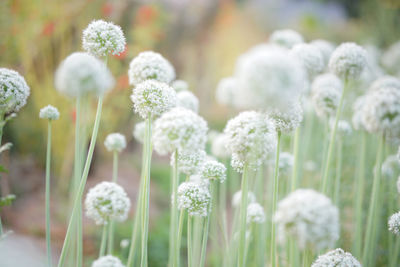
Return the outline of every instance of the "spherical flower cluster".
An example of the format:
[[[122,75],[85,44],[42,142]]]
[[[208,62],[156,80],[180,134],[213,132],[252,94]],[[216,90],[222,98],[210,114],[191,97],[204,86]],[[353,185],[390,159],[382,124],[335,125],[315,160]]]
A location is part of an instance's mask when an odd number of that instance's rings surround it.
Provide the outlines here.
[[[365,127],[367,131],[375,133],[384,133],[390,136],[399,136],[400,132],[400,90],[393,87],[384,87],[370,92],[366,95],[365,102],[363,110],[363,115],[362,120]]]
[[[371,85],[369,91],[373,91],[378,90],[382,88],[387,87],[395,88],[399,90],[400,90],[400,80],[397,78],[393,76],[387,75],[385,75],[375,80]]]
[[[178,190],[178,209],[187,209],[189,216],[196,216],[203,217],[207,216],[210,209],[211,197],[208,186],[202,183],[194,181],[188,181],[190,182],[185,182],[179,185]]]
[[[185,91],[189,89],[189,86],[187,82],[183,80],[176,80],[174,81],[173,81],[171,85],[175,90],[178,93],[182,91]]]
[[[359,97],[358,97],[353,104],[352,110],[353,108],[352,124],[354,129],[356,130],[360,130],[365,129],[365,128],[362,121],[364,105],[365,103],[365,96],[363,95]]]
[[[360,263],[356,258],[352,256],[352,254],[344,251],[340,248],[337,248],[337,249],[330,251],[327,253],[318,257],[316,261],[310,266],[312,267],[363,267]]]
[[[194,151],[190,150],[179,150],[178,153],[178,169],[180,173],[183,173],[187,175],[191,175],[195,174],[199,172],[203,163],[206,159],[206,152],[203,150],[198,150]],[[175,152],[171,154],[170,166],[174,166],[175,162],[175,156],[176,158]]]
[[[320,250],[332,247],[339,237],[339,215],[338,210],[326,196],[311,189],[298,189],[279,202],[274,218],[277,225],[278,237],[281,242],[285,242],[289,236],[295,239],[300,249],[304,249],[307,247]]]
[[[327,86],[325,87],[315,87],[319,89],[315,89],[313,88],[311,98],[315,111],[318,116],[322,118],[329,118],[335,115],[338,107],[341,95],[341,91],[339,91],[333,87]]]
[[[345,120],[339,120],[337,126],[337,131],[338,135],[343,137],[346,136],[350,135],[352,132],[352,128],[350,124]],[[330,129],[333,130],[335,121],[334,120],[332,117],[331,120],[329,122]]]
[[[90,189],[87,195],[85,200],[86,214],[89,218],[93,219],[98,225],[103,225],[107,224],[111,220],[122,221],[126,220],[131,204],[129,199],[126,193],[123,188],[115,183],[109,182],[101,182],[94,187]]]
[[[111,133],[113,134],[109,134],[106,138],[104,144],[107,150],[110,151],[115,152],[113,151],[120,152],[126,148],[126,140],[125,136],[119,133]]]
[[[92,54],[98,57],[102,57],[107,56],[110,52],[114,55],[118,55],[125,50],[126,43],[125,38],[120,26],[116,25],[112,23],[101,20],[93,20],[83,32],[83,49],[87,52]]]
[[[219,104],[229,106],[235,106],[235,93],[236,89],[238,86],[238,82],[236,78],[234,77],[228,77],[220,80],[217,86],[216,91],[216,100]]]
[[[0,113],[5,114],[10,114],[18,111],[25,105],[30,94],[30,89],[25,80],[19,73],[13,70],[5,68],[0,68]]]
[[[87,53],[77,52],[70,55],[61,63],[56,72],[55,77],[55,86],[57,90],[66,95],[72,97],[76,97],[91,93],[98,95],[101,95],[112,88],[114,85],[114,80],[110,72],[102,61]]]
[[[293,30],[289,29],[285,29],[281,30],[277,30],[272,33],[269,39],[271,43],[277,44],[289,49],[293,47],[295,45],[304,42],[303,37],[297,32]]]
[[[133,134],[134,138],[140,143],[143,143],[144,141],[145,132],[146,128],[146,123],[145,121],[141,121],[143,122],[136,123],[134,127]]]
[[[177,107],[163,114],[160,118],[155,121],[153,132],[153,139],[154,149],[160,154],[165,154],[179,149],[180,151],[185,150],[204,150],[207,137],[208,126],[206,121],[198,115],[190,110],[181,107]]]
[[[169,84],[175,79],[175,71],[173,67],[168,60],[158,53],[150,51],[146,51],[141,53],[131,61],[128,73],[129,79],[129,83],[134,86],[136,86],[142,82],[150,79]]]
[[[229,120],[224,131],[227,138],[226,142],[226,146],[232,155],[232,159],[231,164],[237,171],[242,172],[245,164],[246,164],[253,169],[257,169],[262,163],[268,154],[275,149],[276,143],[276,130],[273,121],[265,114],[253,111],[247,111],[241,113],[233,119]]]
[[[168,85],[164,83],[153,80],[147,80],[137,85],[133,90],[131,97],[131,99],[134,105],[134,110],[144,119],[148,118],[148,116],[157,117],[163,113],[169,110],[176,105],[177,100],[176,93],[173,88]]]
[[[241,201],[242,193],[239,189],[239,191],[235,192],[232,198],[232,206],[236,208],[240,206],[241,205]],[[250,191],[248,191],[248,204],[252,203],[256,201],[256,198],[254,193]]]
[[[99,258],[95,261],[93,262],[92,267],[125,267],[122,263],[118,258],[111,255],[106,255],[108,256],[103,256]]]
[[[382,65],[389,71],[394,74],[398,74],[398,73],[400,69],[400,42],[395,42],[397,43],[392,44],[384,53],[382,56]]]
[[[192,92],[188,91],[182,91],[177,93],[177,106],[179,107],[183,107],[191,110],[196,113],[198,113],[199,105],[199,101],[198,99]]]
[[[330,73],[326,73],[320,75],[315,78],[312,84],[312,92],[328,87],[330,87],[340,92],[343,90],[343,82],[335,75]]]
[[[261,224],[265,222],[265,213],[263,208],[259,203],[255,202],[251,203],[247,206],[247,223],[254,223]]]
[[[330,42],[325,40],[319,39],[318,39],[311,42],[311,45],[313,45],[317,47],[321,53],[323,58],[324,68],[327,66],[331,55],[335,48],[335,46]]]
[[[39,113],[39,117],[43,119],[53,120],[57,120],[59,118],[60,114],[57,108],[53,106],[49,105],[42,108]]]
[[[396,235],[400,235],[400,212],[399,212],[392,214],[388,221],[388,230],[394,234]]]
[[[283,111],[276,109],[269,112],[269,115],[274,121],[277,132],[280,132],[284,134],[289,134],[294,131],[297,127],[299,127],[303,119],[303,111],[301,106],[299,102],[295,102],[297,103],[292,104],[287,110]]]
[[[203,178],[213,180],[217,180],[221,183],[223,183],[226,179],[226,167],[221,163],[215,160],[207,160],[202,164],[201,168],[201,172],[200,172]]]
[[[382,176],[388,178],[394,178],[396,174],[400,173],[400,164],[397,158],[397,155],[389,155],[382,164],[381,168]]]
[[[302,43],[294,46],[290,51],[290,55],[299,60],[304,68],[308,76],[309,80],[312,80],[315,76],[323,71],[325,66],[324,64],[324,60],[323,56],[320,51],[316,46],[310,44]]]
[[[229,152],[226,148],[226,143],[227,139],[225,135],[226,134],[219,133],[213,140],[211,146],[211,153],[216,157],[221,159],[225,159],[230,157],[230,153]]]
[[[343,79],[356,79],[360,76],[364,69],[367,65],[367,54],[364,48],[354,43],[343,43],[335,49],[331,56],[329,63],[329,67],[331,71],[339,77]]]
[[[294,158],[292,154],[288,152],[281,152],[279,156],[279,162],[278,164],[279,168],[279,172],[283,173],[287,173],[292,169],[294,162]]]

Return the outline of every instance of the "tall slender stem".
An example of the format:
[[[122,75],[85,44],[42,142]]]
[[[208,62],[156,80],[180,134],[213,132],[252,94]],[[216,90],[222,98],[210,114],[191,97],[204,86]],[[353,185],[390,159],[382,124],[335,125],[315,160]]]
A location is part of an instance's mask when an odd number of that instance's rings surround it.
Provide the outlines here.
[[[49,120],[48,123],[47,145],[46,160],[46,168],[45,189],[45,206],[46,212],[45,210],[46,216],[45,214],[46,220],[46,239],[47,259],[47,266],[52,266],[51,242],[50,216],[50,177],[51,155],[51,141],[52,137],[51,132],[51,120]]]
[[[206,218],[205,224],[203,232],[202,245],[201,252],[200,265],[198,266],[203,267],[205,264],[206,255],[207,249],[207,245],[209,229],[210,219],[211,214],[208,214]],[[210,181],[210,192],[211,196],[214,196],[214,181]]]
[[[107,234],[108,224],[105,224],[103,227],[101,241],[101,243],[99,251],[99,257],[101,257],[105,255],[107,239]]]
[[[338,140],[337,150],[336,167],[336,173],[334,191],[334,198],[333,196],[334,201],[333,201],[340,211],[340,190],[341,180],[342,160],[342,140]]]
[[[114,232],[115,224],[113,220],[111,220],[110,223],[108,234],[108,245],[107,250],[109,255],[111,255],[113,252],[114,238]],[[114,151],[113,154],[113,176],[112,180],[115,184],[117,182],[118,174],[118,151]]]
[[[293,155],[294,159],[292,171],[291,182],[291,191],[293,191],[296,189],[297,183],[298,164],[299,158],[299,145],[300,131],[300,127],[297,127],[295,133],[294,137],[293,150]]]
[[[188,267],[192,267],[193,265],[193,261],[192,257],[193,253],[192,246],[192,216],[189,215],[188,218],[187,236],[187,241],[188,259]]]
[[[272,209],[272,216],[275,214],[279,190],[279,163],[281,136],[281,132],[278,132],[277,137],[277,143],[276,154],[275,165],[274,176],[273,185],[274,191],[273,189]],[[276,256],[277,251],[276,246],[276,237],[275,228],[275,224],[272,220],[271,225],[271,242],[270,246],[271,250],[271,266],[276,266]]]
[[[172,230],[171,234],[173,241],[172,245],[173,247],[173,255],[172,266],[175,267],[179,266],[179,252],[180,248],[179,248],[177,243],[177,239],[179,240],[179,237],[177,238],[177,233],[178,235],[177,228],[177,190],[179,181],[178,162],[178,152],[177,149],[174,153],[174,158],[175,156],[173,169],[172,184],[172,194],[173,198],[171,210],[171,218]]]
[[[113,175],[112,182],[116,183],[118,178],[118,151],[114,151],[113,154]]]
[[[248,201],[248,167],[246,163],[243,170],[241,189],[241,195],[240,216],[239,241],[238,246],[238,262],[236,266],[241,267],[245,266],[244,258],[245,248],[246,226],[247,209]]]

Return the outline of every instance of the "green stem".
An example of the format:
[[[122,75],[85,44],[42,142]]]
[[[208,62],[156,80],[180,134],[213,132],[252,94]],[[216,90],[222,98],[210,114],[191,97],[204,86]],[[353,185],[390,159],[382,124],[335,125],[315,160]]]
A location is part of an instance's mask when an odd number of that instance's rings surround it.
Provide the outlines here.
[[[137,250],[137,240],[139,228],[139,221],[141,212],[140,201],[141,197],[142,199],[142,182],[141,182],[139,187],[138,202],[137,200],[136,211],[136,215],[134,219],[133,226],[132,234],[131,236],[130,247],[127,264],[127,267],[131,267],[134,265],[136,252]]]
[[[240,216],[239,241],[238,246],[238,258],[237,267],[241,267],[245,266],[244,258],[245,248],[246,225],[247,210],[248,200],[248,167],[246,163],[243,170],[241,189],[241,195]]]
[[[342,159],[342,141],[340,140],[339,139],[337,148],[336,171],[335,183],[334,192],[334,202],[336,206],[339,210],[340,212],[340,189],[341,179]]]
[[[278,132],[277,139],[276,157],[275,162],[274,178],[273,182],[273,186],[274,190],[273,189],[272,209],[272,216],[275,214],[278,196],[279,186],[279,163],[281,136],[281,132]],[[271,225],[271,241],[270,245],[271,251],[270,258],[271,256],[271,266],[276,266],[276,252],[277,254],[276,241],[275,224],[272,220]]]
[[[107,225],[106,223],[103,227],[102,235],[101,239],[101,243],[99,253],[99,257],[101,257],[105,255],[107,236],[108,223]]]
[[[211,214],[208,214],[206,219],[205,226],[203,232],[202,245],[201,252],[200,265],[198,266],[203,267],[205,264],[206,255],[207,249],[207,245],[209,229],[210,222],[210,218]],[[214,181],[210,181],[210,193],[213,197],[214,193]]]
[[[64,265],[66,259],[67,249],[69,245],[72,234],[72,230],[73,226],[76,222],[77,214],[81,205],[82,196],[86,183],[92,159],[96,141],[100,122],[102,107],[103,100],[103,96],[100,96],[98,102],[97,111],[90,144],[83,172],[78,189],[77,193],[74,200],[71,218],[70,218],[67,230],[59,261],[58,266],[60,267]]]
[[[48,123],[47,147],[46,158],[46,168],[45,189],[45,194],[46,224],[46,237],[47,259],[47,264],[48,266],[52,266],[51,245],[51,240],[50,219],[50,177],[51,155],[51,141],[52,137],[51,132],[51,120],[49,120]]]
[[[306,248],[303,253],[303,262],[302,266],[305,267],[310,267],[312,260],[312,253],[310,249]]]
[[[293,191],[296,189],[297,183],[298,164],[299,156],[299,145],[300,131],[300,127],[298,127],[295,132],[294,138],[293,151],[293,155],[294,159],[292,171],[291,182],[291,191]]]
[[[187,236],[187,241],[188,259],[188,267],[192,267],[193,266],[192,255],[193,251],[192,250],[192,216],[189,215],[188,218]]]
[[[114,232],[115,224],[113,220],[111,220],[110,223],[108,234],[109,234],[108,239],[108,253],[110,256],[113,252],[114,238]],[[118,153],[119,152],[115,151],[113,153],[113,176],[112,180],[115,184],[117,182],[118,174]]]
[[[172,262],[172,266],[174,267],[178,267],[179,265],[179,253],[180,247],[178,247],[178,245],[176,241],[179,240],[179,236],[177,239],[178,232],[177,227],[177,217],[178,213],[177,206],[177,192],[179,180],[178,163],[178,153],[177,149],[174,153],[175,158],[174,161],[173,171],[172,184],[172,194],[173,198],[171,210],[171,220],[172,228],[171,237],[169,237],[173,239],[172,243],[173,251],[172,259],[173,258]]]
[[[390,267],[395,267],[399,265],[397,264],[398,260],[400,247],[400,238],[396,236],[395,239],[396,237],[395,247],[393,253],[389,256],[391,256],[390,263]]]
[[[112,182],[116,183],[118,178],[118,153],[119,152],[115,151],[113,153],[113,175]]]

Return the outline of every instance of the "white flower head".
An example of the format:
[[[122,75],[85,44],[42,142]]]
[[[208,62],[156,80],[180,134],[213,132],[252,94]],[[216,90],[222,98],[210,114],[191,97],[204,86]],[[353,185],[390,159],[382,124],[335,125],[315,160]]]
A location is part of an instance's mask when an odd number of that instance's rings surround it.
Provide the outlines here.
[[[203,178],[211,180],[217,180],[221,183],[223,183],[226,179],[226,172],[227,170],[225,166],[221,163],[215,160],[208,160],[204,161],[201,167],[201,171],[200,172]]]
[[[108,256],[103,256],[99,258],[92,263],[92,267],[125,267],[122,263],[118,258],[111,255],[106,255]]]
[[[226,147],[227,138],[225,134],[221,133],[220,133],[212,140],[211,149],[212,154],[216,157],[221,159],[225,159],[230,157],[230,154]]]
[[[398,73],[400,69],[400,42],[397,42],[393,44],[383,53],[381,61],[383,66],[392,73]]]
[[[246,111],[241,113],[233,119],[229,120],[224,131],[227,138],[226,147],[232,155],[232,159],[231,163],[233,168],[242,173],[245,163],[252,169],[257,169],[262,163],[265,160],[266,156],[274,150],[276,146],[276,131],[273,120],[271,119],[265,114],[253,111]]]
[[[187,91],[181,91],[177,93],[177,106],[179,107],[183,107],[191,110],[196,113],[198,113],[199,105],[199,101],[197,97],[191,92],[186,90]]]
[[[336,249],[328,252],[318,257],[316,261],[310,266],[312,267],[363,267],[360,263],[351,253],[343,251],[340,247]]]
[[[299,60],[308,75],[309,80],[311,80],[317,75],[323,71],[325,66],[324,63],[324,59],[322,54],[320,50],[316,46],[311,44],[302,43],[294,46],[290,51],[290,55]]]
[[[332,43],[328,41],[320,39],[316,39],[318,40],[314,40],[310,43],[318,48],[322,55],[324,64],[324,69],[328,65],[330,57],[335,48],[335,45]]]
[[[389,231],[396,235],[400,235],[400,212],[399,212],[392,214],[388,221],[388,227]]]
[[[4,114],[10,114],[18,111],[25,105],[30,94],[30,89],[25,80],[19,73],[13,70],[5,68],[0,68],[0,112]]]
[[[337,47],[332,54],[329,63],[329,67],[331,71],[339,77],[343,79],[358,79],[364,69],[367,65],[367,53],[364,48],[354,43],[343,43]]]
[[[156,117],[176,106],[177,99],[175,90],[168,85],[164,83],[153,80],[148,80],[139,84],[134,88],[132,92],[131,99],[134,105],[134,110],[144,119],[148,118],[148,116]]]
[[[312,92],[316,91],[322,88],[330,87],[340,92],[343,90],[343,82],[334,74],[330,73],[326,73],[318,76],[313,80],[312,85]]]
[[[292,168],[294,164],[294,157],[291,153],[287,152],[281,152],[279,156],[279,162],[278,164],[279,168],[279,172],[284,173],[288,173]]]
[[[145,121],[141,121],[141,122],[136,123],[134,127],[133,134],[134,137],[138,142],[143,144],[144,140],[145,133],[146,127],[146,123]]]
[[[216,100],[219,104],[227,106],[231,106],[234,107],[236,102],[235,101],[235,94],[238,87],[238,82],[236,78],[234,77],[228,77],[220,80],[217,86],[216,91]]]
[[[208,126],[206,121],[201,117],[192,111],[181,107],[176,107],[165,113],[155,121],[153,132],[153,139],[154,149],[160,154],[171,153],[176,150],[204,150],[207,137]]]
[[[206,152],[203,150],[194,150],[196,151],[188,150],[178,150],[178,171],[187,175],[191,175],[195,174],[199,172],[203,163],[206,159]],[[175,162],[175,156],[176,158],[175,152],[171,154],[170,166],[174,166]]]
[[[240,207],[241,203],[241,201],[242,193],[240,189],[239,191],[235,192],[232,198],[232,206],[236,208]],[[248,191],[248,204],[252,203],[256,201],[256,198],[254,193],[250,191]]]
[[[175,90],[178,93],[182,91],[185,91],[189,89],[189,86],[187,82],[183,80],[176,80],[174,81],[173,81],[171,85]]]
[[[175,71],[173,67],[169,61],[164,58],[161,54],[151,51],[141,52],[140,54],[131,61],[128,73],[129,78],[129,82],[131,85],[136,86],[142,82],[146,80],[154,80],[168,84],[172,82],[175,78]]]
[[[111,133],[113,134],[109,134],[106,138],[104,144],[107,150],[112,152],[117,151],[115,152],[120,152],[124,149],[126,148],[126,140],[125,136],[119,133]]]
[[[337,131],[338,135],[343,137],[345,136],[349,136],[352,132],[352,128],[350,124],[350,123],[345,120],[339,120],[338,123],[337,127]],[[329,125],[331,130],[333,129],[335,121],[332,117],[329,121]]]
[[[61,63],[56,72],[55,77],[55,86],[58,91],[70,97],[76,97],[91,93],[97,95],[101,95],[110,90],[114,85],[114,79],[104,63],[95,57],[87,53],[77,52],[70,55]]]
[[[400,80],[397,78],[393,76],[387,75],[385,75],[375,80],[371,85],[369,91],[373,91],[378,90],[385,87],[389,87],[396,88],[400,90]]]
[[[254,223],[261,224],[265,222],[265,214],[264,209],[259,203],[255,202],[248,204],[247,209],[247,223]]]
[[[109,54],[118,55],[125,50],[126,42],[123,32],[119,26],[112,23],[101,20],[93,20],[83,32],[83,49],[87,52],[97,57],[104,57]]]
[[[178,186],[178,209],[186,209],[191,217],[192,216],[204,217],[207,216],[210,209],[211,197],[208,186],[202,183],[194,181],[190,181],[188,182],[184,182]]]
[[[322,87],[317,89],[313,89],[311,97],[312,103],[314,107],[316,113],[319,117],[324,118],[329,118],[335,115],[338,107],[341,95],[341,91],[339,91],[335,88],[326,86],[327,87]]]
[[[40,108],[39,116],[41,119],[56,120],[59,118],[60,114],[57,108],[51,105],[47,105],[49,106],[46,106],[41,109]]]
[[[86,214],[87,216],[95,221],[97,225],[103,225],[107,224],[111,220],[115,220],[121,222],[127,218],[131,203],[126,193],[123,188],[115,183],[111,182],[101,182],[89,190],[86,196],[85,202]]]
[[[301,106],[299,102],[295,102],[294,104],[290,105],[287,109],[283,111],[276,109],[269,112],[269,116],[274,120],[275,126],[277,131],[282,133],[285,134],[289,134],[293,132],[297,127],[299,127],[303,119],[303,111]]]
[[[269,42],[282,46],[289,49],[293,47],[294,45],[299,44],[304,42],[303,37],[297,32],[293,30],[289,29],[283,29],[281,30],[277,30],[272,33],[269,39]]]
[[[290,194],[278,203],[277,211],[274,215],[274,220],[277,225],[278,234],[277,235],[280,242],[285,242],[289,236],[295,239],[300,249],[311,248],[318,250],[326,249],[333,246],[338,239],[340,230],[339,223],[339,214],[338,210],[326,196],[311,189],[298,189]]]
[[[353,108],[352,124],[354,129],[357,130],[361,130],[365,129],[362,119],[363,115],[363,111],[365,102],[365,95],[362,95],[357,98],[353,104],[352,110]]]
[[[124,240],[123,238],[120,242],[120,247],[123,249],[128,248],[129,244],[130,244],[130,240],[126,238]]]
[[[382,164],[381,169],[382,175],[383,177],[392,179],[397,175],[400,173],[400,164],[396,155],[392,154],[394,155],[389,155],[384,161]]]

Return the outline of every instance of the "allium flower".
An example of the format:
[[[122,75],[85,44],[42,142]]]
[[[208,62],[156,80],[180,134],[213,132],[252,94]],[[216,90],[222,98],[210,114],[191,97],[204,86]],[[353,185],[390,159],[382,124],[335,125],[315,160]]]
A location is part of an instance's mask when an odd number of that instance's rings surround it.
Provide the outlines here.
[[[53,106],[49,105],[42,108],[39,113],[39,116],[41,119],[56,120],[59,118],[60,114],[57,108]]]
[[[287,173],[292,169],[294,162],[294,158],[292,154],[288,152],[281,152],[279,156],[279,162],[278,164],[279,168],[279,172],[283,173]]]
[[[233,119],[229,120],[224,131],[227,138],[226,148],[232,153],[232,161],[231,163],[233,168],[240,172],[243,171],[244,164],[246,164],[253,169],[257,169],[262,163],[268,154],[274,150],[276,146],[276,130],[273,122],[267,115],[253,111],[247,111],[241,113]]]
[[[303,119],[303,111],[301,106],[299,102],[297,102],[293,104],[286,110],[285,111],[281,111],[277,109],[270,112],[269,115],[274,121],[275,125],[277,131],[282,133],[285,134],[289,134],[294,131],[297,127],[299,127]]]
[[[232,206],[236,208],[241,206],[241,199],[242,193],[240,189],[239,191],[235,192],[232,198]],[[248,204],[252,203],[256,201],[256,198],[254,193],[250,191],[248,191]]]
[[[155,121],[153,132],[153,139],[154,149],[160,154],[165,154],[169,152],[172,152],[178,149],[181,151],[186,150],[204,150],[207,137],[208,126],[206,121],[198,115],[190,110],[181,107],[177,107],[163,114],[160,118]]]
[[[337,127],[337,131],[338,135],[343,136],[347,136],[351,134],[352,132],[352,128],[350,124],[347,121],[343,120],[339,120],[338,123]],[[334,126],[334,120],[332,117],[331,120],[329,122],[330,129],[332,130]]]
[[[322,55],[324,64],[324,68],[328,65],[330,57],[333,52],[335,48],[334,44],[328,41],[320,39],[318,39],[313,41],[309,44],[316,46],[318,48]]]
[[[107,224],[110,220],[114,220],[122,222],[127,218],[131,203],[126,193],[123,188],[115,183],[109,182],[101,182],[94,187],[90,189],[87,195],[85,200],[86,214],[89,218],[93,219],[98,225],[103,225]]]
[[[19,73],[13,70],[5,68],[0,68],[0,112],[4,114],[10,114],[18,111],[25,105],[30,94],[30,89],[25,80]]]
[[[299,60],[306,71],[308,75],[309,80],[311,80],[317,75],[323,71],[325,66],[324,64],[324,60],[323,56],[320,51],[316,46],[310,44],[302,43],[294,46],[290,51],[290,55]]]
[[[343,79],[356,79],[360,76],[367,64],[367,54],[364,48],[354,43],[343,43],[335,49],[331,56],[329,63],[329,67],[331,71],[339,77]]]
[[[372,91],[378,90],[385,87],[398,88],[396,89],[400,90],[400,80],[394,76],[386,75],[375,80],[371,85],[369,90]]]
[[[108,256],[103,256],[99,258],[95,261],[93,262],[92,267],[125,267],[122,263],[118,258],[111,255],[106,255]]]
[[[178,93],[182,91],[185,91],[189,89],[189,86],[187,82],[183,80],[175,80],[171,85],[175,90]]]
[[[216,91],[216,99],[219,104],[229,106],[235,106],[235,91],[237,90],[238,86],[238,82],[236,78],[234,77],[228,77],[220,80],[217,86]]]
[[[335,75],[330,73],[326,73],[320,75],[315,78],[312,84],[312,90],[313,92],[323,88],[330,87],[340,92],[343,90],[343,82]]]
[[[397,155],[389,155],[382,164],[381,168],[382,176],[388,178],[394,178],[396,174],[399,174],[400,172],[400,164],[397,158]]]
[[[173,88],[168,85],[164,83],[153,80],[147,80],[137,85],[133,90],[131,97],[131,99],[134,105],[134,110],[145,120],[149,115],[153,117],[158,117],[163,113],[169,110],[176,105],[177,100],[176,93]]]
[[[119,133],[112,133],[107,136],[104,143],[105,146],[108,151],[113,151],[120,152],[124,149],[126,148],[126,140],[125,136]]]
[[[336,88],[326,86],[328,87],[324,87],[313,90],[312,91],[311,99],[317,115],[320,117],[325,118],[329,118],[335,115],[338,107],[341,95],[341,92],[336,89]]]
[[[378,132],[387,134],[390,136],[399,136],[400,132],[400,92],[397,88],[391,87],[384,87],[370,92],[366,95],[365,102],[363,110],[363,115],[362,120],[365,127],[367,131],[376,133]]]
[[[143,122],[136,123],[134,127],[133,134],[134,138],[140,143],[142,143],[144,142],[144,138],[146,127],[146,123],[145,121],[141,121]]]
[[[312,267],[363,267],[360,263],[356,258],[352,256],[352,254],[344,251],[340,248],[337,248],[337,249],[330,251],[327,253],[318,257],[316,261],[310,266]]]
[[[227,139],[226,135],[221,133],[213,139],[211,147],[211,151],[214,156],[221,159],[225,159],[230,157],[230,153],[229,152],[226,148],[226,145]]]
[[[289,29],[285,29],[281,30],[277,30],[272,33],[269,39],[271,43],[277,44],[289,49],[293,47],[295,45],[304,42],[303,37],[297,32],[293,30]]]
[[[300,249],[311,248],[321,250],[332,247],[339,237],[339,215],[338,210],[326,196],[311,189],[298,189],[279,202],[274,218],[277,225],[278,235],[280,242],[285,242],[289,236],[295,239]]]
[[[382,64],[386,69],[392,73],[396,74],[399,72],[400,68],[400,42],[395,42],[397,43],[392,44],[384,53],[382,56]]]
[[[178,209],[187,209],[189,216],[196,216],[203,217],[207,216],[210,209],[211,197],[208,186],[198,182],[188,181],[190,182],[184,182],[178,186]]]
[[[247,223],[254,223],[261,224],[265,222],[265,213],[263,208],[259,203],[255,202],[251,203],[247,206]]]
[[[83,32],[83,49],[87,52],[92,54],[98,57],[102,57],[106,56],[111,53],[114,55],[118,55],[124,51],[126,43],[125,38],[120,26],[114,24],[110,22],[106,22],[102,20],[93,20]]]
[[[123,249],[127,248],[129,246],[130,242],[130,240],[128,239],[122,239],[120,242],[120,247]]]
[[[191,175],[195,174],[199,172],[203,163],[206,159],[206,152],[203,150],[190,150],[184,151],[186,150],[180,151],[179,149],[178,154],[178,171],[187,175]],[[175,162],[175,152],[171,154],[170,166],[174,166]]]
[[[198,99],[192,92],[188,91],[182,91],[177,93],[177,106],[179,107],[183,107],[191,110],[196,113],[198,113],[199,105],[199,101]]]
[[[388,221],[388,227],[389,231],[396,235],[400,235],[400,212],[399,212],[392,214]]]
[[[360,130],[365,129],[362,119],[363,115],[363,111],[365,102],[365,96],[363,95],[359,97],[358,97],[355,101],[352,108],[353,109],[352,124],[354,129],[356,130]]]
[[[91,93],[98,95],[101,95],[112,88],[114,85],[114,80],[110,72],[102,61],[87,53],[77,52],[70,55],[61,63],[56,72],[55,77],[55,86],[57,90],[66,95],[72,97],[76,97]]]
[[[201,167],[201,175],[206,179],[214,180],[218,180],[221,184],[222,183],[226,180],[226,167],[221,163],[215,160],[205,160]]]
[[[141,53],[131,61],[128,73],[129,79],[129,83],[134,86],[136,86],[142,82],[150,79],[169,84],[175,79],[175,71],[173,67],[168,60],[158,53],[150,51],[146,51]]]

